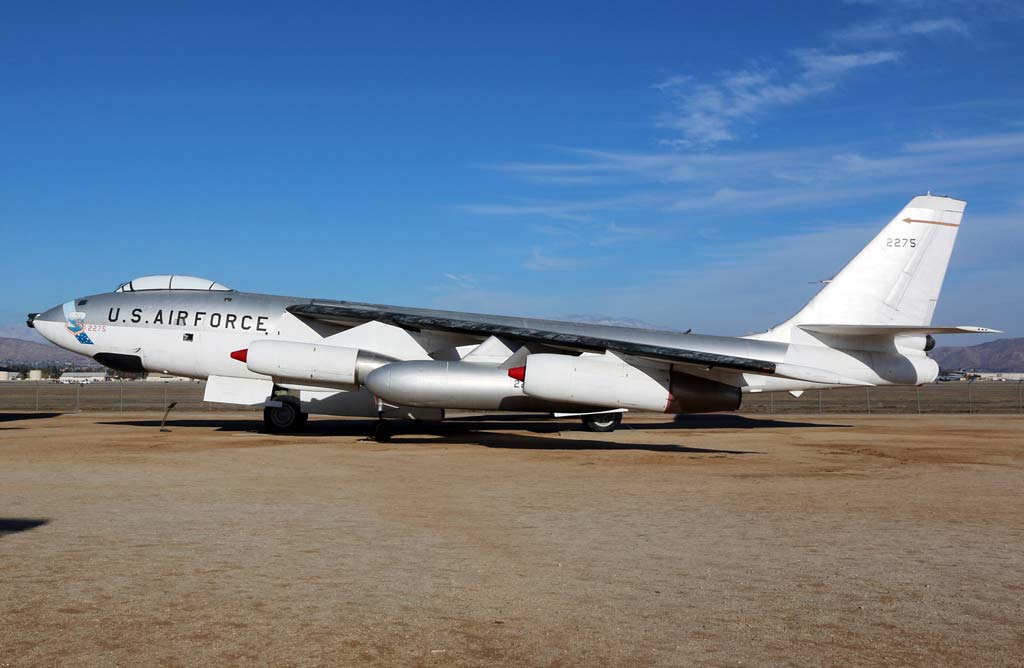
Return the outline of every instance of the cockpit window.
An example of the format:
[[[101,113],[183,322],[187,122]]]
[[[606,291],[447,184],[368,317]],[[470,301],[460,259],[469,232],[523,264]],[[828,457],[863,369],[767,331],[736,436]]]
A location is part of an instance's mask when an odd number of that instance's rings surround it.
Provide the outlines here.
[[[151,290],[189,290],[212,291],[232,291],[231,288],[211,280],[192,276],[178,275],[152,275],[134,279],[119,286],[114,292],[133,292]]]

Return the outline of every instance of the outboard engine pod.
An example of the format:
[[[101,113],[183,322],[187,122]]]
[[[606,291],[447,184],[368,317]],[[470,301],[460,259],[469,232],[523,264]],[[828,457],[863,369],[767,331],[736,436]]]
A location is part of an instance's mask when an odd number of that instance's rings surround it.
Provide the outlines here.
[[[381,367],[370,373],[365,382],[366,387],[375,396],[395,405],[426,407],[439,407],[469,409],[527,409],[530,402],[523,392],[522,385],[508,376],[507,371],[493,366],[457,361],[437,361],[425,360],[395,362]]]
[[[733,410],[740,406],[741,394],[740,388],[712,380],[670,370],[664,367],[641,367],[630,365],[616,358],[589,355],[575,356],[556,354],[535,354],[527,357],[524,378],[525,391],[528,396],[540,398],[550,401],[593,405],[612,408],[628,408],[671,413],[686,413]]]

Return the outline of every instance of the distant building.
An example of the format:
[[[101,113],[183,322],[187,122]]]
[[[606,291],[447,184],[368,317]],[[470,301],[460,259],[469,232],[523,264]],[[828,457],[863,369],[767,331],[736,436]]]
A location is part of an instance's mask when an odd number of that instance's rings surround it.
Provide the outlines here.
[[[58,379],[60,383],[82,383],[101,382],[107,380],[107,376],[105,371],[88,371],[86,372],[64,372]]]
[[[38,381],[42,380],[43,376],[43,371],[40,369],[32,369],[27,372],[27,379],[33,381]]]
[[[975,374],[978,378],[978,380],[989,381],[1010,381],[1015,382],[1024,381],[1024,372],[979,372]]]
[[[150,372],[146,374],[145,381],[152,381],[175,382],[186,382],[193,381],[194,379],[186,377],[154,372]]]

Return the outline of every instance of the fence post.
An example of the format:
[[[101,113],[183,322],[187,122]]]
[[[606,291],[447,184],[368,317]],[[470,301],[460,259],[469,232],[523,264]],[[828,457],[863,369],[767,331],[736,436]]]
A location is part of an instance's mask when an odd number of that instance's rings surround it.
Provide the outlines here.
[[[167,405],[167,381],[164,381],[163,404],[165,408]]]
[[[870,392],[870,388],[869,387],[865,387],[866,396],[866,400],[867,414],[871,414]]]
[[[921,412],[920,389],[920,386],[915,386],[915,390],[917,409],[917,413],[920,414]]]
[[[76,384],[76,413],[81,411],[80,401],[81,389],[82,384],[80,382]]]
[[[969,414],[973,414],[973,391],[972,393],[973,380],[968,380],[968,392],[969,410]]]
[[[119,386],[120,394],[120,399],[119,406],[120,412],[124,412],[124,381],[123,377],[120,381],[120,388]]]
[[[769,397],[770,401],[769,402],[770,414],[774,414],[774,392],[770,392]]]
[[[818,412],[820,415],[823,411],[822,410],[822,391],[820,388],[818,391]]]
[[[1018,382],[1018,412],[1024,412],[1024,396],[1022,396],[1022,388],[1024,388],[1024,379],[1020,379]]]

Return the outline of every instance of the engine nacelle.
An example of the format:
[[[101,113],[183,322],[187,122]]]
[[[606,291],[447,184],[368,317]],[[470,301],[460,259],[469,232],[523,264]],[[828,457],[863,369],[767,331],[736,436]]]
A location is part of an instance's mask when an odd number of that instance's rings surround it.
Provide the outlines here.
[[[246,354],[246,365],[250,371],[269,376],[280,382],[289,382],[324,387],[337,387],[348,388],[360,384],[373,370],[394,360],[390,358],[358,349],[314,343],[272,340],[257,340],[250,345]]]
[[[507,370],[485,365],[458,361],[402,361],[385,365],[371,372],[364,383],[373,395],[391,404],[405,406],[492,410],[543,410],[542,403],[525,395],[520,384],[508,376]]]
[[[528,396],[555,402],[590,405],[613,408],[627,408],[672,413],[690,413],[735,410],[740,406],[741,392],[739,388],[715,381],[663,368],[643,368],[597,356],[575,356],[556,354],[535,354],[527,356],[525,369],[522,373],[525,392]]]

